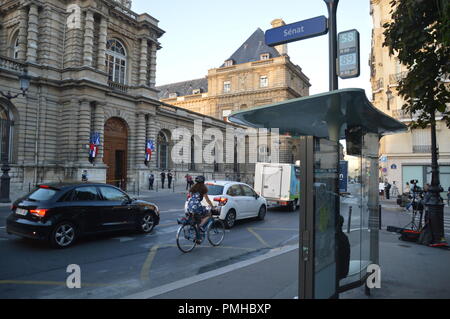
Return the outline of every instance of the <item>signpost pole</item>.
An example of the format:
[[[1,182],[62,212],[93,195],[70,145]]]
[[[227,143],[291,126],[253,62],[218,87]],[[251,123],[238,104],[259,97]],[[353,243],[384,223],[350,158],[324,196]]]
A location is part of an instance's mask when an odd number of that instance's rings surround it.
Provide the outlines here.
[[[329,90],[333,91],[338,89],[337,63],[337,25],[336,21],[337,11],[339,0],[324,0],[327,6],[328,10],[328,15],[329,15],[328,19],[329,39]]]

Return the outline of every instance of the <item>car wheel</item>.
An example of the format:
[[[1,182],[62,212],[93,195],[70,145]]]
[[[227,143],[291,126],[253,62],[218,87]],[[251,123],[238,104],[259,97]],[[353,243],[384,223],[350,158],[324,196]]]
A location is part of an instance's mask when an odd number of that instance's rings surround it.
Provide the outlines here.
[[[292,212],[295,211],[296,205],[294,201],[290,201],[288,207],[288,211]]]
[[[145,233],[149,233],[153,230],[155,226],[155,222],[154,217],[152,213],[145,213],[142,217],[139,222],[138,228],[140,232]]]
[[[225,225],[226,228],[229,229],[233,227],[236,221],[236,213],[232,208],[227,214],[224,221]]]
[[[257,216],[258,220],[262,220],[260,221],[264,220],[266,213],[266,206],[262,205],[259,210],[258,217]]]
[[[53,247],[58,248],[66,248],[72,245],[75,241],[77,237],[77,230],[74,224],[69,222],[63,222],[55,226],[50,236],[50,242]]]

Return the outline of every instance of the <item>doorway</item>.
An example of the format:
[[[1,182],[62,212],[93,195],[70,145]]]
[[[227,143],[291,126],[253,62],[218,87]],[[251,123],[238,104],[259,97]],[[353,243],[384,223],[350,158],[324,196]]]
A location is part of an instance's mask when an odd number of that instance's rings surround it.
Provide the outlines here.
[[[122,119],[113,117],[108,120],[105,124],[104,131],[105,140],[104,153],[104,163],[108,166],[106,179],[106,183],[116,186],[126,191],[127,173],[128,138],[128,129],[126,123]]]

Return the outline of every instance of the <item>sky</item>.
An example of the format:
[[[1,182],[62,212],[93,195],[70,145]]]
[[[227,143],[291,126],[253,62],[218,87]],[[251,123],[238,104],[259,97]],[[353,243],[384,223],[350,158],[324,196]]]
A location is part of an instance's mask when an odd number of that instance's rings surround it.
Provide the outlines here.
[[[160,21],[158,26],[166,32],[159,40],[163,48],[157,54],[156,86],[201,78],[207,75],[209,69],[220,67],[225,60],[231,56],[258,27],[265,31],[271,27],[271,21],[279,17],[288,24],[323,15],[328,16],[327,8],[323,0],[229,0],[225,1],[209,0],[158,0],[133,0],[132,10],[138,13],[147,13]],[[371,99],[370,70],[368,62],[370,53],[372,23],[369,0],[340,0],[337,13],[337,24],[338,32],[356,29],[360,32],[361,58],[361,74],[358,78],[343,80],[339,79],[339,88],[363,88]],[[328,34],[315,38],[288,43],[288,53],[292,62],[300,66],[311,82],[310,95],[326,92],[329,88],[328,71]]]

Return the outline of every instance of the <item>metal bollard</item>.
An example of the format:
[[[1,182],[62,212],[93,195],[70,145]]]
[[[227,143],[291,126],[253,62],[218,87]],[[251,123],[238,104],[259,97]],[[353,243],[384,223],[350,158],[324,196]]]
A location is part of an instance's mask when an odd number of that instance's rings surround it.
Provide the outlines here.
[[[382,228],[382,207],[383,206],[379,205],[379,230],[383,229]]]
[[[350,206],[349,209],[348,218],[347,233],[350,233],[351,224],[352,210],[352,206]]]

